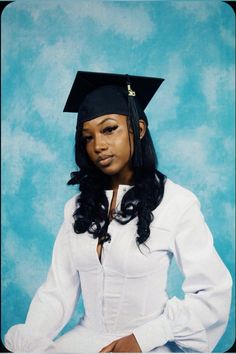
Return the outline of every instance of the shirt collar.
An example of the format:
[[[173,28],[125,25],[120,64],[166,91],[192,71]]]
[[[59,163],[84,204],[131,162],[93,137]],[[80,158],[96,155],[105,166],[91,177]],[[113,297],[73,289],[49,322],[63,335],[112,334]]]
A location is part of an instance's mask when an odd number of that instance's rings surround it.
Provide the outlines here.
[[[116,207],[119,204],[122,198],[127,191],[134,187],[133,185],[128,185],[120,184],[118,187],[116,203]],[[105,190],[105,192],[109,202],[109,206],[110,205],[112,198],[113,194],[113,190]]]

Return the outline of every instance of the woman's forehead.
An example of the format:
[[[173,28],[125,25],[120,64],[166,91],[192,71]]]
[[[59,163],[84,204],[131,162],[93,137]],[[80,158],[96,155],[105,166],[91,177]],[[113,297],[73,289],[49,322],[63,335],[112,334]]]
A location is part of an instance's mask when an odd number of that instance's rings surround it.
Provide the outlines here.
[[[83,130],[87,130],[87,129],[96,127],[101,125],[106,122],[114,122],[121,123],[121,124],[126,122],[127,117],[126,115],[114,114],[106,114],[85,122],[83,124]]]

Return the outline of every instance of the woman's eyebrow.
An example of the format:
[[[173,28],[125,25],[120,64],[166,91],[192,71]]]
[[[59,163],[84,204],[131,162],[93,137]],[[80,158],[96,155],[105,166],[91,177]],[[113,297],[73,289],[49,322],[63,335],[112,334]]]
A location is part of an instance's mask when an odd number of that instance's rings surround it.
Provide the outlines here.
[[[105,122],[109,120],[111,120],[117,123],[117,121],[115,119],[111,118],[105,118],[105,119],[98,123],[97,125],[99,126],[103,124]],[[91,129],[88,128],[83,128],[82,131],[87,131]]]
[[[117,121],[115,119],[111,118],[106,118],[99,123],[97,124],[100,125],[109,120],[111,120],[117,123]]]

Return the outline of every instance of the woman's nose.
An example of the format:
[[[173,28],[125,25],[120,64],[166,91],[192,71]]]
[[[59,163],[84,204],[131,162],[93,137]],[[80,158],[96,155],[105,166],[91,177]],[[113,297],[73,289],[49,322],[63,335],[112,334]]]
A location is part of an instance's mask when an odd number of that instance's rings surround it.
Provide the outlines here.
[[[103,150],[106,150],[107,146],[107,145],[103,137],[97,136],[96,136],[94,140],[94,148],[95,152],[99,152]]]

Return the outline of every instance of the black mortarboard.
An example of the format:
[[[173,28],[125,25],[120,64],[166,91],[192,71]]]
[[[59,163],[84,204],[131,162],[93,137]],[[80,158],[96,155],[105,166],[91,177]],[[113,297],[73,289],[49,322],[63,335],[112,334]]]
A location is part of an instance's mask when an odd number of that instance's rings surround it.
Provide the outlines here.
[[[138,101],[139,107],[144,111],[148,104],[163,81],[164,80],[159,78],[125,75],[119,74],[101,73],[78,71],[66,103],[64,108],[64,112],[68,112],[81,113],[81,122],[83,121],[90,120],[103,114],[109,114],[114,113],[121,114],[117,109],[125,111],[123,114],[128,114],[128,100],[127,79],[128,76],[131,88],[136,94],[136,101]],[[105,89],[104,86],[110,86],[111,93],[108,98],[109,88]],[[82,109],[84,105],[83,103],[85,103],[87,111],[83,113]],[[115,91],[115,86],[124,89]],[[123,96],[125,92],[127,95]],[[86,97],[86,102],[84,101]]]
[[[136,141],[138,141],[139,130],[138,129],[138,120],[141,118],[146,119],[144,111],[148,104],[163,81],[163,79],[159,78],[118,74],[78,71],[66,103],[64,108],[64,112],[71,112],[78,113],[77,120],[77,127],[81,123],[106,114],[121,114],[128,115],[130,118]],[[135,149],[140,151],[140,146]]]

